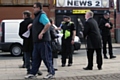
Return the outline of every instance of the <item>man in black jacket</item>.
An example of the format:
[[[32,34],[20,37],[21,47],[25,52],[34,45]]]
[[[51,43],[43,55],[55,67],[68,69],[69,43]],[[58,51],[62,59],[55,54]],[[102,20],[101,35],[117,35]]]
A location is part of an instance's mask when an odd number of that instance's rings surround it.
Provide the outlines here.
[[[31,19],[31,12],[27,10],[23,12],[23,14],[24,22],[23,20],[20,24],[19,32],[19,36],[23,39],[23,56],[25,60],[25,66],[27,69],[27,74],[29,74],[30,70],[30,62],[33,48],[32,36],[32,32],[30,28],[30,36],[28,37],[23,36],[24,33],[28,30],[27,26],[34,21]]]
[[[93,54],[95,50],[97,54],[97,63],[98,65],[97,66],[100,71],[102,68],[102,61],[101,46],[101,35],[100,34],[98,25],[96,21],[95,20],[94,18],[93,20],[93,12],[90,11],[85,14],[86,21],[84,27],[84,32],[83,30],[84,38],[88,39],[87,40],[87,53],[88,63],[87,67],[83,68],[85,70],[92,70],[93,64]]]
[[[104,58],[107,59],[108,59],[107,54],[106,56],[107,52],[106,45],[108,42],[109,50],[110,59],[115,58],[117,57],[115,56],[113,56],[112,46],[111,39],[111,34],[110,30],[111,30],[113,25],[109,20],[109,15],[110,15],[108,11],[104,11],[104,17],[100,20],[99,27],[101,29],[101,33],[103,42],[103,50]]]

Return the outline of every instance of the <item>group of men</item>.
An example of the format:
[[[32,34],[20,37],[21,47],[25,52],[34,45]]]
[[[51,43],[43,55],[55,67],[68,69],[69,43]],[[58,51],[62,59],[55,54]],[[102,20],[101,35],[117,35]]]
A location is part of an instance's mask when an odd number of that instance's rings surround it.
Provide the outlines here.
[[[36,74],[42,75],[42,74],[39,70],[40,64],[41,66],[41,61],[43,61],[47,68],[48,72],[48,74],[44,77],[45,79],[52,78],[55,74],[55,70],[53,66],[52,56],[51,43],[50,45],[51,40],[50,29],[51,24],[48,18],[45,13],[42,9],[42,7],[41,3],[37,2],[38,3],[34,3],[33,8],[35,17],[33,21],[31,18],[31,12],[29,11],[24,11],[23,14],[24,22],[23,20],[20,24],[19,34],[20,36],[23,40],[23,50],[24,54],[25,66],[27,69],[27,76],[24,77],[27,78],[32,78],[36,77]],[[68,58],[69,58],[68,66],[72,66],[72,57],[73,47],[72,47],[74,43],[75,33],[75,29],[76,29],[73,22],[70,21],[70,17],[66,16],[64,16],[64,20],[61,27],[59,29],[63,31],[62,44],[62,53],[66,53],[64,54],[62,54],[62,67],[65,67],[67,57]],[[23,34],[27,31],[29,31],[30,36],[28,37],[23,36]],[[32,65],[31,63],[32,60]],[[67,35],[66,33],[67,31]]]
[[[41,64],[41,61],[43,61],[47,68],[48,72],[48,73],[44,78],[46,79],[51,78],[55,75],[55,71],[53,66],[52,57],[52,53],[50,41],[51,41],[50,33],[49,29],[51,25],[51,24],[48,18],[45,13],[42,9],[42,7],[41,3],[37,2],[38,3],[34,3],[33,8],[35,17],[33,21],[31,18],[31,14],[29,11],[25,11],[23,14],[24,20],[20,25],[20,29],[19,33],[20,37],[24,40],[23,43],[23,49],[25,60],[25,66],[27,69],[27,76],[24,77],[27,78],[33,78],[39,72],[39,68]],[[87,53],[88,63],[87,67],[83,68],[85,70],[92,70],[93,68],[93,54],[95,50],[97,54],[97,59],[98,69],[101,70],[102,68],[102,56],[101,52],[102,44],[102,40],[103,38],[103,48],[104,58],[107,59],[108,59],[107,55],[105,54],[107,53],[106,48],[106,44],[108,41],[109,47],[110,59],[115,58],[117,57],[115,56],[113,56],[112,48],[111,39],[110,29],[112,29],[112,24],[109,20],[109,13],[107,12],[104,13],[104,17],[105,18],[101,19],[99,26],[95,19],[93,19],[94,14],[92,14],[94,13],[90,11],[85,14],[85,18],[86,20],[84,26],[83,34],[85,39],[87,39]],[[72,66],[73,60],[73,55],[72,57],[73,52],[73,48],[74,40],[76,33],[76,27],[74,22],[72,22],[70,17],[68,16],[64,16],[63,18],[63,22],[61,22],[61,26],[55,30],[61,30],[63,34],[62,39],[62,51],[61,53],[62,57],[61,59],[62,67],[65,67],[67,58],[69,59],[68,64],[68,66]],[[30,31],[30,36],[26,38],[22,35],[28,30]],[[30,60],[32,60],[32,65],[30,61]],[[41,72],[40,74],[42,74]],[[102,34],[102,37],[101,36]]]
[[[39,70],[40,64],[41,66],[41,61],[43,61],[46,66],[48,70],[48,74],[44,77],[46,79],[51,78],[53,77],[55,73],[52,62],[52,56],[51,45],[50,43],[51,39],[50,34],[48,29],[50,28],[51,24],[47,16],[43,10],[42,9],[42,4],[38,2],[36,2],[35,4],[34,2],[33,9],[35,17],[33,21],[31,18],[31,13],[29,11],[25,11],[23,14],[24,18],[24,21],[20,23],[20,29],[19,34],[21,38],[23,38],[24,42],[23,40],[23,49],[25,62],[25,66],[27,69],[27,76],[24,77],[27,78],[34,78],[38,72]],[[27,38],[22,35],[28,30],[30,31],[30,36]],[[30,60],[32,60],[32,64],[30,64]],[[32,36],[32,40],[31,38]]]

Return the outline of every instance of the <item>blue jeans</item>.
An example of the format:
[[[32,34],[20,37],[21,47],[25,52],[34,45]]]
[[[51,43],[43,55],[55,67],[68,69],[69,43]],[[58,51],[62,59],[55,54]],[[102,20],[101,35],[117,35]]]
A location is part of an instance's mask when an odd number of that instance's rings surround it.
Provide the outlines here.
[[[42,59],[47,68],[50,74],[54,75],[55,73],[52,63],[52,53],[51,49],[50,42],[41,42],[39,43],[34,43],[33,53],[32,57],[33,59],[32,64],[32,68],[30,74],[36,75],[37,71],[38,71],[41,64]]]
[[[28,74],[30,71],[30,70],[31,62],[30,64],[31,58],[31,54],[33,53],[29,52],[24,52],[25,64],[25,65],[27,69]]]

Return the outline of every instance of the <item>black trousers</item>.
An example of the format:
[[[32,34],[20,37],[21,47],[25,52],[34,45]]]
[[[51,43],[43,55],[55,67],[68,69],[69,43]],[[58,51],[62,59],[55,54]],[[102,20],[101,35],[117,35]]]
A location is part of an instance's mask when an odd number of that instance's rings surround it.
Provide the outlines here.
[[[107,51],[106,46],[108,42],[109,51],[109,55],[112,56],[113,56],[112,45],[111,38],[110,34],[109,36],[104,36],[102,37],[103,41],[103,54],[106,55],[107,53]]]
[[[32,53],[33,52],[24,52],[25,65],[27,69],[28,74],[29,73],[31,68],[30,69],[31,65],[31,59],[32,55],[31,57]]]
[[[102,67],[102,59],[101,48],[97,49],[88,49],[87,52],[88,63],[87,68],[90,68],[90,70],[93,66],[93,56],[95,50],[96,52],[96,57],[97,61],[96,59],[97,65],[97,67],[100,68]]]
[[[66,60],[68,57],[68,64],[72,64],[73,62],[73,44],[72,46],[71,41],[64,41],[63,39],[62,44],[62,54],[61,52],[62,58],[62,64],[66,64]]]
[[[24,52],[22,57],[23,63],[24,66],[25,64],[25,57]]]

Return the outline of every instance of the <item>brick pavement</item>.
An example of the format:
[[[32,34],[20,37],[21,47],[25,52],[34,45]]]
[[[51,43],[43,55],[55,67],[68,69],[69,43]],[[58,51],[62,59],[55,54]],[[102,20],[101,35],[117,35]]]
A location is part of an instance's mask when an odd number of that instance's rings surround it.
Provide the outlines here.
[[[97,67],[95,58],[96,58],[94,55],[94,65],[93,70],[86,71],[82,69],[82,68],[86,66],[87,62],[86,54],[83,53],[85,53],[87,52],[85,50],[81,50],[79,54],[82,56],[80,56],[74,55],[74,62],[73,66],[69,67],[65,66],[67,67],[62,68],[60,63],[61,63],[60,60],[60,56],[58,59],[58,71],[56,71],[55,79],[51,79],[54,80],[120,80],[120,56],[118,51],[117,56],[117,58],[115,59],[106,59],[108,60],[103,59],[103,68],[102,70],[98,70]],[[0,80],[25,80],[24,77],[26,74],[26,69],[21,69],[17,67],[22,64],[22,57],[15,57],[7,56],[9,57],[4,56],[0,56]],[[36,80],[42,80],[42,79],[47,73],[46,67],[45,67],[43,63],[42,64],[42,65],[40,69],[43,73],[43,75],[42,76],[38,76]],[[85,55],[81,55],[83,54],[84,54]]]
[[[98,70],[95,63],[95,59],[94,62],[94,69],[91,71],[84,71],[82,68],[86,66],[86,57],[84,56],[79,57],[79,56],[74,58],[74,63],[72,67],[67,67],[67,66],[63,68],[59,65],[58,68],[59,69],[56,73],[56,79],[52,79],[55,80],[120,80],[119,78],[120,74],[120,55],[117,55],[117,58],[112,60],[110,60],[112,59],[104,60],[103,70]],[[21,58],[18,58],[18,60],[15,56],[15,59],[11,58],[12,59],[6,59],[2,58],[2,60],[0,57],[0,80],[24,80],[24,76],[26,75],[26,71],[27,70],[18,68],[18,65],[22,64]],[[38,80],[41,80],[47,73],[45,66],[44,67],[43,63],[40,69],[43,73],[43,75],[41,76],[37,76]],[[59,57],[58,63],[60,63],[60,59]],[[98,79],[99,78],[101,79]]]
[[[68,77],[63,77],[51,79],[49,80],[120,80],[120,73],[116,73],[114,74],[110,74],[98,75],[86,76],[88,75],[84,76],[80,76]],[[30,79],[8,79],[11,80],[32,80]],[[31,79],[34,80],[46,80],[42,78],[34,78],[36,79]],[[0,80],[1,80],[1,79],[0,78]]]

